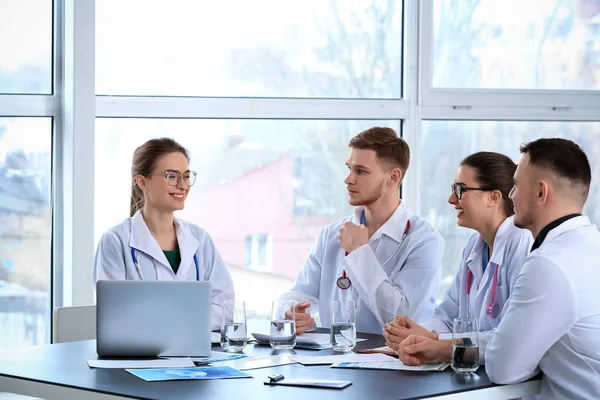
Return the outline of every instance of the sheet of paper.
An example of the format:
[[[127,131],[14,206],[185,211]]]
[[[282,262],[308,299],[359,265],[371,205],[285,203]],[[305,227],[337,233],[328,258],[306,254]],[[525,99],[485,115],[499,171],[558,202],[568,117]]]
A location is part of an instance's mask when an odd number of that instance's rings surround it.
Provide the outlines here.
[[[280,355],[261,357],[255,357],[234,361],[225,361],[213,364],[213,365],[218,366],[227,366],[243,371],[247,370],[271,367],[282,365],[293,364],[297,361],[292,360],[289,354],[284,355]]]
[[[294,386],[323,388],[342,389],[351,385],[353,383],[350,381],[334,380],[322,380],[320,379],[314,380],[298,378],[288,378],[275,382],[265,381],[264,383],[268,385]]]
[[[391,355],[394,355],[395,353],[392,349],[386,346],[375,348],[360,350],[357,352],[362,353],[379,353]]]
[[[88,366],[91,368],[115,369],[138,368],[136,369],[149,368],[178,368],[193,367],[195,366],[191,358],[175,358],[171,359],[165,358],[161,359],[139,360],[129,360],[115,359],[87,360]]]
[[[311,343],[315,342],[321,345],[330,345],[331,338],[329,333],[313,333],[309,332],[297,336],[297,343]],[[368,340],[361,338],[356,338],[356,343],[363,341]]]
[[[241,378],[250,378],[251,376],[229,367],[196,367],[192,368],[181,368],[159,369],[127,369],[126,371],[146,381],[188,380],[224,379]]]
[[[397,370],[416,371],[443,371],[450,363],[429,364],[418,366],[409,366],[405,365],[399,360],[394,361],[380,362],[345,362],[332,365],[332,368],[342,368],[365,369]]]
[[[209,357],[189,357],[193,362],[197,364],[210,364],[225,361],[230,361],[248,358],[248,355],[241,353],[236,353],[220,352],[212,351]]]
[[[292,355],[291,359],[302,365],[321,365],[334,364],[348,362],[382,362],[397,361],[392,357],[382,354],[362,354],[348,353],[346,354],[322,356],[306,356]]]

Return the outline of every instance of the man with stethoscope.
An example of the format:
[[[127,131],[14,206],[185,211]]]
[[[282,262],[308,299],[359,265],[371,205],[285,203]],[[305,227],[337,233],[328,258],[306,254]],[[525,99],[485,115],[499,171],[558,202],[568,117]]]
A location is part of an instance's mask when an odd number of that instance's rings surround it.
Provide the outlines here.
[[[162,138],[148,141],[136,149],[133,157],[131,217],[104,233],[98,245],[94,265],[94,283],[99,280],[183,280],[210,281],[212,285],[212,330],[219,329],[223,302],[234,298],[233,283],[225,265],[209,235],[196,225],[174,217],[174,211],[183,209],[185,200],[195,179],[195,172],[188,169],[189,157],[187,150],[172,139]]]
[[[322,229],[292,289],[281,297],[301,301],[296,308],[297,334],[315,326],[314,315],[318,312],[321,326],[330,326],[332,306],[335,300],[355,300],[357,331],[379,333],[385,324],[400,314],[408,315],[418,320],[424,320],[431,316],[435,307],[434,298],[441,271],[441,261],[444,250],[443,239],[428,223],[413,212],[398,197],[399,187],[408,169],[410,152],[406,143],[392,129],[376,127],[367,130],[354,137],[349,144],[351,150],[346,163],[350,171],[345,181],[351,205],[357,206],[353,215],[336,222]]]

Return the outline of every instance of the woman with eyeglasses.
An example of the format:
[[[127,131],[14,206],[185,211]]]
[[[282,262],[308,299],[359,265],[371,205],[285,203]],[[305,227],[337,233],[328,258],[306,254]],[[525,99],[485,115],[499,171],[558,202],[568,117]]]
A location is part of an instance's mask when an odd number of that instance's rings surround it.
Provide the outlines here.
[[[210,236],[198,226],[174,217],[174,211],[183,209],[187,195],[195,181],[196,172],[189,170],[189,154],[185,148],[170,138],[151,139],[135,150],[131,169],[132,187],[130,217],[104,233],[97,248],[94,265],[94,282],[101,280],[180,280],[210,281],[212,285],[213,306],[212,313],[212,330],[219,328],[223,301],[234,299],[234,289],[230,275]]]
[[[517,277],[534,241],[530,232],[516,227],[513,222],[513,204],[509,197],[517,164],[505,155],[491,152],[478,152],[467,157],[460,163],[448,202],[456,210],[457,225],[475,230],[463,250],[462,259],[452,285],[431,319],[419,325],[404,315],[385,325],[384,332],[387,346],[396,352],[404,363],[410,365],[444,362],[450,362],[452,354],[451,334],[454,318],[470,318],[478,320],[479,332],[479,361],[484,364],[486,344],[491,338],[502,317],[505,305],[512,292]]]

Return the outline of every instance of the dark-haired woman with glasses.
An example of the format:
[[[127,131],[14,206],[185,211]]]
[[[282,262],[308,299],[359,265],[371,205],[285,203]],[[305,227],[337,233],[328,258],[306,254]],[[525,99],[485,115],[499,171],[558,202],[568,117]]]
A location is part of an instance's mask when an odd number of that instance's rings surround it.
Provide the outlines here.
[[[451,334],[454,318],[470,318],[478,321],[479,331],[479,361],[484,364],[486,344],[491,338],[502,317],[505,305],[511,293],[520,270],[534,242],[530,232],[516,227],[513,222],[513,204],[508,196],[512,188],[516,164],[505,155],[491,152],[478,152],[467,157],[460,163],[448,202],[455,208],[458,226],[475,229],[463,250],[461,263],[454,281],[432,318],[419,325],[405,316],[400,316],[385,326],[384,333],[388,347],[395,351],[405,364],[414,365],[443,362],[449,362],[452,354]]]
[[[94,265],[94,282],[101,280],[181,280],[210,281],[212,285],[213,306],[212,311],[212,329],[219,329],[223,302],[234,298],[234,289],[230,275],[210,236],[198,226],[174,217],[174,211],[183,209],[186,198],[195,181],[196,173],[189,170],[189,154],[183,146],[169,138],[151,139],[135,150],[131,169],[132,187],[130,217],[104,233],[97,248]]]

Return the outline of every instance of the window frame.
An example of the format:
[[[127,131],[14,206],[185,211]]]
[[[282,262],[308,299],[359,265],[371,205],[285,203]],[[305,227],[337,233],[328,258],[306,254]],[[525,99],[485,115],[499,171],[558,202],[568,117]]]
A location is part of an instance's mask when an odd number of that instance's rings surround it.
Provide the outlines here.
[[[402,99],[256,98],[232,97],[102,96],[95,95],[95,0],[53,0],[53,91],[51,95],[0,94],[0,117],[53,117],[52,160],[52,206],[53,210],[51,307],[93,304],[92,267],[94,252],[94,214],[94,174],[95,118],[141,118],[256,119],[325,119],[400,120],[404,138],[412,149],[411,164],[402,187],[402,197],[412,209],[419,210],[419,200],[421,127],[424,120],[511,120],[538,121],[600,121],[600,91],[468,89],[432,88],[433,64],[433,0],[403,0]]]
[[[578,118],[589,120],[599,119],[600,109],[600,90],[594,91],[542,89],[465,89],[437,88],[433,86],[434,36],[434,0],[421,0],[420,5],[420,14],[419,18],[421,51],[421,87],[420,105],[424,107],[442,107],[437,111],[449,113],[448,107],[457,112],[477,110],[482,108],[489,113],[489,108],[505,107],[523,116],[532,115],[546,115],[549,119]]]

